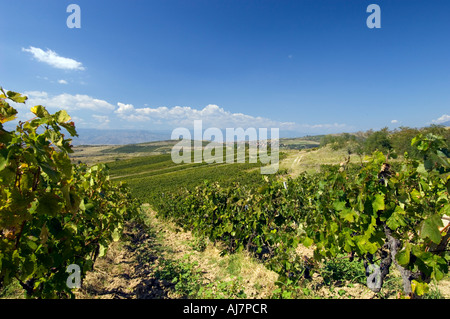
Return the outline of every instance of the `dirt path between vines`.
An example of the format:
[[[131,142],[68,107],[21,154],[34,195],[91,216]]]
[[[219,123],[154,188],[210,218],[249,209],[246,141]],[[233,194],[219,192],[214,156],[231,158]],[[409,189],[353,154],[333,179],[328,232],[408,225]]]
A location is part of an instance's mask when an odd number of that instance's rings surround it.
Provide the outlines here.
[[[247,298],[254,298],[258,299],[269,298],[276,287],[274,283],[278,277],[276,273],[268,270],[264,265],[244,254],[240,254],[238,262],[233,262],[236,257],[226,256],[221,257],[219,248],[209,243],[203,251],[193,249],[194,237],[190,232],[182,231],[170,222],[157,220],[155,212],[148,209],[147,211],[149,230],[138,224],[129,224],[124,232],[124,240],[112,243],[106,254],[96,261],[95,269],[87,274],[81,288],[76,294],[76,298],[129,299],[160,299],[181,298],[174,290],[175,284],[166,280],[160,280],[154,275],[161,261],[166,258],[193,263],[197,262],[206,283],[234,281],[239,275]],[[239,264],[238,269],[232,268],[235,264]]]
[[[215,284],[231,282],[239,282],[245,292],[245,298],[263,299],[270,298],[277,288],[275,284],[278,275],[268,269],[261,263],[244,252],[232,255],[220,256],[220,247],[208,242],[202,250],[196,249],[197,241],[190,232],[183,231],[170,222],[157,219],[156,214],[147,207],[146,212],[148,227],[135,223],[127,224],[122,241],[112,243],[105,256],[98,258],[94,270],[88,273],[82,284],[82,288],[75,293],[77,298],[93,299],[97,298],[108,299],[161,299],[184,298],[176,292],[175,284],[167,280],[159,279],[156,273],[161,263],[169,259],[181,262],[198,263],[198,269],[202,272],[203,284]],[[316,272],[311,282],[307,286],[313,293],[312,297],[305,294],[304,298],[348,298],[367,299],[378,298],[365,285],[344,283],[331,291],[329,286],[324,285],[321,277]],[[450,298],[450,279],[446,278],[438,283],[439,289],[443,298]],[[300,246],[297,253],[303,256],[312,256],[312,250]],[[396,298],[395,294],[385,295],[385,298]],[[216,298],[213,291],[209,298]]]

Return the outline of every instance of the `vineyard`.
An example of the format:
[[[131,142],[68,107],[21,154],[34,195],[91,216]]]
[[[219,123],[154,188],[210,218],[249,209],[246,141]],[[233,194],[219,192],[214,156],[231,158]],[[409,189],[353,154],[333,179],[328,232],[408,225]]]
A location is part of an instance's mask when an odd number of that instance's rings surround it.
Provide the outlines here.
[[[450,208],[448,200],[450,163],[448,159],[446,141],[442,137],[428,133],[418,135],[410,142],[417,152],[417,156],[393,160],[381,152],[375,152],[357,164],[323,165],[319,173],[303,173],[294,179],[284,176],[261,177],[258,170],[250,170],[257,164],[173,164],[168,155],[109,163],[113,178],[127,181],[136,197],[151,204],[159,218],[173,221],[183,229],[192,231],[198,238],[205,238],[224,247],[222,255],[231,254],[245,250],[264,262],[268,268],[278,273],[280,286],[288,289],[319,270],[318,263],[346,258],[359,264],[374,292],[379,292],[387,275],[397,270],[403,279],[403,297],[418,297],[429,291],[429,283],[441,280],[448,272],[448,219]],[[310,259],[295,252],[300,245],[313,248],[314,254]]]
[[[380,291],[385,277],[394,266],[400,273],[403,281],[403,295],[407,297],[419,296],[425,293],[431,280],[439,281],[447,274],[449,257],[447,247],[450,236],[448,225],[443,227],[450,214],[449,195],[449,180],[450,164],[447,156],[441,150],[445,145],[443,139],[437,136],[416,136],[412,142],[422,153],[424,161],[407,159],[392,167],[381,152],[375,152],[362,167],[330,167],[317,175],[305,174],[285,182],[267,179],[255,187],[237,184],[223,188],[218,182],[207,183],[203,186],[164,195],[153,205],[161,217],[173,220],[181,226],[213,241],[225,242],[227,249],[222,253],[231,253],[245,249],[266,260],[268,266],[279,274],[281,282],[293,282],[304,276],[309,277],[314,270],[314,264],[324,259],[332,259],[341,254],[347,254],[350,260],[357,259],[364,261],[366,269],[378,269],[373,276],[372,291]],[[314,245],[314,258],[304,260],[294,252],[300,243],[307,247]]]
[[[65,298],[74,296],[68,278],[70,270],[78,270],[80,277],[92,269],[97,258],[103,256],[110,243],[120,239],[124,223],[128,219],[138,217],[139,203],[131,197],[128,189],[121,183],[111,183],[106,166],[101,164],[88,167],[82,164],[72,166],[69,155],[72,151],[70,141],[61,130],[65,129],[72,137],[76,135],[75,126],[66,111],[60,111],[52,115],[41,105],[32,107],[31,112],[36,116],[26,122],[20,122],[15,131],[7,131],[3,129],[3,124],[16,118],[17,110],[10,105],[7,100],[17,103],[25,103],[27,97],[11,91],[5,92],[2,88],[0,117],[0,289],[17,281],[29,297],[38,298]]]
[[[419,132],[408,142],[411,155],[407,152],[393,160],[387,152],[375,151],[351,163],[350,158],[339,165],[322,165],[318,172],[301,172],[292,177],[285,170],[276,175],[260,175],[260,163],[201,163],[175,164],[169,154],[144,155],[91,165],[72,163],[70,156],[73,152],[70,138],[66,138],[63,129],[72,137],[76,135],[75,125],[64,110],[51,115],[42,105],[32,107],[33,119],[19,123],[15,131],[5,131],[2,124],[15,119],[17,112],[7,101],[24,104],[27,98],[18,93],[2,90],[0,120],[0,290],[16,280],[30,298],[58,298],[75,297],[67,282],[68,270],[73,265],[80,267],[82,278],[92,269],[97,259],[105,255],[111,243],[120,241],[127,221],[143,223],[146,216],[141,203],[149,204],[160,222],[169,221],[200,239],[204,238],[221,248],[221,256],[231,256],[245,251],[278,275],[277,283],[281,290],[273,298],[295,296],[295,291],[319,272],[328,282],[334,280],[337,272],[324,276],[323,263],[330,267],[345,258],[348,268],[341,271],[340,278],[363,275],[362,282],[375,293],[381,292],[390,273],[397,272],[401,279],[400,298],[415,298],[425,296],[430,290],[430,285],[448,277],[450,227],[448,222],[450,214],[450,164],[447,138],[432,132]],[[117,153],[155,151],[157,146],[125,146],[116,148]],[[299,246],[313,250],[312,256],[298,254]],[[102,153],[115,153],[103,148]]]

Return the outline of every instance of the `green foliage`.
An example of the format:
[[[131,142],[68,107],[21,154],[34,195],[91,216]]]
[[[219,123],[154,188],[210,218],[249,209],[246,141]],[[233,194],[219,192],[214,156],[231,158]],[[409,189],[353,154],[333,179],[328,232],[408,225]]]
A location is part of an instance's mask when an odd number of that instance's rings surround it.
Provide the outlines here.
[[[403,127],[390,131],[386,127],[380,130],[375,132],[371,130],[354,134],[345,133],[338,135],[325,135],[321,137],[320,142],[321,147],[328,145],[334,150],[343,149],[347,149],[348,153],[361,155],[363,154],[370,155],[375,151],[381,151],[385,153],[390,152],[390,157],[394,158],[398,155],[402,155],[406,153],[408,157],[419,160],[423,157],[415,146],[411,144],[411,140],[419,134],[425,135],[430,134],[437,136],[441,136],[447,142],[450,137],[450,130],[438,125],[431,125],[431,126],[418,129],[415,128]],[[444,148],[440,150],[448,155],[450,154],[448,148]]]
[[[221,281],[217,283],[210,283],[203,287],[200,287],[197,297],[201,299],[236,299],[243,299],[247,298],[242,281],[243,281],[242,277],[237,277],[227,281]]]
[[[198,266],[198,262],[194,262],[166,259],[161,259],[159,268],[155,274],[156,278],[169,281],[174,285],[174,289],[182,298],[219,299],[242,298],[246,298],[246,295],[244,291],[241,277],[237,277],[232,280],[206,283],[202,273]]]
[[[126,153],[145,152],[152,152],[158,149],[160,147],[157,145],[148,145],[128,144],[130,145],[126,145],[115,148],[103,150],[102,153]]]
[[[207,246],[207,238],[205,237],[199,236],[201,237],[196,237],[191,244],[191,246],[195,251],[202,252],[206,250]]]
[[[333,150],[337,150],[353,144],[360,143],[361,139],[362,138],[359,138],[355,135],[347,133],[344,133],[340,135],[327,135],[323,136],[320,140],[320,146],[322,147],[328,145],[330,145]]]
[[[368,136],[366,140],[364,142],[364,151],[366,154],[370,154],[376,151],[388,152],[388,151],[392,150],[392,147],[389,135],[389,132],[387,128],[383,128],[382,130],[374,132]]]
[[[161,196],[167,193],[179,192],[182,189],[190,189],[203,184],[205,180],[218,181],[224,185],[230,185],[237,180],[243,185],[248,185],[259,183],[261,179],[261,175],[259,169],[261,163],[244,163],[224,164],[216,163],[210,164],[202,163],[174,164],[169,153],[162,155],[146,156],[122,161],[107,163],[107,165],[110,169],[112,178],[126,182],[129,186],[133,195],[141,200],[152,204],[161,200]]]
[[[176,261],[168,259],[160,259],[159,269],[155,273],[156,278],[161,279],[168,280],[174,284],[175,291],[184,297],[193,297],[200,288],[202,281],[202,276],[201,272],[197,269],[198,263],[193,263],[180,261]]]
[[[330,284],[336,281],[347,281],[355,283],[366,284],[366,278],[364,266],[362,261],[355,260],[351,261],[343,256],[339,256],[341,257],[337,258],[326,260],[320,270],[320,273],[323,279],[326,284]]]
[[[315,175],[302,174],[297,179],[288,179],[285,185],[274,178],[265,178],[254,185],[243,185],[239,183],[224,186],[217,182],[165,194],[153,203],[160,217],[173,219],[180,227],[191,230],[200,236],[206,236],[212,241],[222,241],[228,248],[222,253],[231,253],[246,249],[267,261],[267,265],[279,274],[281,282],[296,282],[310,266],[298,257],[294,252],[300,242],[307,246],[315,243],[314,257],[316,261],[333,259],[342,254],[353,253],[357,258],[366,259],[378,255],[382,259],[386,257],[387,242],[394,238],[398,243],[400,250],[395,257],[402,267],[425,278],[440,280],[449,271],[445,253],[435,248],[446,238],[440,230],[442,216],[450,211],[449,194],[449,158],[440,150],[446,147],[444,138],[431,134],[417,136],[411,142],[422,156],[421,160],[406,158],[398,167],[399,171],[393,171],[382,152],[376,151],[362,166],[354,167],[350,170],[326,169]],[[372,141],[384,141],[385,132]]]
[[[66,284],[68,265],[73,264],[80,266],[83,275],[92,268],[96,258],[103,254],[111,241],[117,241],[121,235],[124,219],[136,214],[138,207],[137,201],[133,200],[124,184],[115,185],[110,181],[106,167],[102,164],[91,167],[72,165],[68,154],[72,152],[71,140],[62,133],[63,128],[72,136],[76,136],[75,126],[65,110],[51,114],[41,105],[32,107],[30,111],[37,116],[26,122],[20,122],[15,131],[9,132],[3,129],[3,123],[12,120],[17,112],[6,102],[6,98],[18,103],[24,103],[26,98],[18,93],[2,90],[0,112],[0,287],[6,286],[16,278],[29,297],[48,298],[74,296]]]

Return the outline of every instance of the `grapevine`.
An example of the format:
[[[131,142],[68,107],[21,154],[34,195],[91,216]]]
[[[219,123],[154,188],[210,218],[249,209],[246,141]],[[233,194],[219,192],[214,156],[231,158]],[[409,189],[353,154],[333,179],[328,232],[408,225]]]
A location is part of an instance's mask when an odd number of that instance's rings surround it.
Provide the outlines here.
[[[27,97],[18,93],[1,89],[0,112],[0,288],[17,280],[26,292],[28,297],[41,298],[56,298],[75,297],[66,280],[68,266],[74,264],[79,266],[83,276],[91,269],[97,257],[104,254],[110,242],[119,240],[125,220],[137,214],[139,203],[130,196],[128,188],[123,184],[113,184],[109,179],[107,167],[101,164],[90,167],[72,164],[69,155],[72,151],[71,139],[66,137],[62,130],[65,129],[71,137],[77,136],[75,125],[65,110],[50,114],[44,106],[38,105],[31,108],[34,118],[18,124],[15,131],[4,130],[3,124],[16,118],[17,110],[9,104],[7,100],[17,103],[26,103]]]
[[[280,280],[289,280],[296,276],[309,275],[313,261],[300,259],[294,252],[299,244],[314,247],[314,260],[332,259],[342,254],[365,261],[366,269],[375,269],[375,261],[378,261],[377,284],[369,287],[375,292],[379,292],[386,276],[393,267],[397,268],[402,276],[404,296],[408,298],[419,297],[425,293],[431,280],[440,281],[448,271],[448,257],[449,226],[444,227],[443,221],[450,215],[449,193],[450,183],[450,167],[446,142],[442,137],[431,134],[419,134],[410,142],[420,152],[421,160],[409,158],[407,153],[402,161],[389,164],[389,158],[377,150],[359,166],[335,168],[327,167],[318,174],[302,174],[298,177],[284,182],[266,177],[255,187],[237,184],[224,187],[217,183],[206,183],[193,189],[187,189],[167,194],[152,204],[161,217],[172,219],[181,226],[201,236],[208,236],[213,242],[222,241],[226,248],[223,253],[240,251],[246,249],[260,257],[265,256],[269,267],[280,274]],[[374,276],[368,272],[370,280]]]

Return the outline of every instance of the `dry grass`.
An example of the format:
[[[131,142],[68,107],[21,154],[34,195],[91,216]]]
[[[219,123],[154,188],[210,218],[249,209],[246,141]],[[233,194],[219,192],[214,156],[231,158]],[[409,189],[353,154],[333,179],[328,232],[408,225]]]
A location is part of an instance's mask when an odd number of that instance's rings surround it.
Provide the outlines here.
[[[171,252],[171,257],[180,260],[186,259],[190,262],[197,262],[205,278],[209,282],[225,282],[233,280],[238,277],[242,277],[244,289],[248,298],[269,298],[273,292],[278,275],[272,271],[268,270],[263,264],[253,258],[246,252],[241,252],[231,255],[220,256],[220,253],[223,248],[208,241],[203,251],[194,250],[193,245],[195,241],[194,236],[188,231],[180,231],[173,223],[166,221],[159,221],[155,216],[155,212],[148,210],[148,214],[150,222],[159,233],[163,232],[164,242]]]
[[[160,280],[155,277],[155,272],[161,258],[175,260],[181,262],[197,263],[205,283],[233,282],[239,277],[247,298],[263,299],[268,298],[272,295],[278,275],[244,252],[231,255],[220,256],[221,247],[208,242],[204,250],[200,251],[194,249],[195,237],[189,232],[182,231],[175,225],[167,221],[159,221],[152,210],[147,210],[147,220],[155,236],[150,236],[138,229],[128,231],[134,243],[128,241],[113,243],[105,255],[97,260],[94,270],[88,273],[80,290],[76,292],[77,298],[91,299],[96,298],[127,298],[131,299],[140,298],[155,298],[160,299],[181,297],[173,290],[174,284],[165,280]],[[146,250],[147,255],[145,264],[137,256],[142,249]]]
[[[75,292],[78,299],[166,299],[176,297],[172,289],[173,284],[169,282],[155,278],[154,273],[159,261],[154,249],[157,244],[154,238],[147,233],[145,229],[141,228],[137,225],[128,225],[126,234],[125,241],[115,242],[110,245],[106,254],[97,260],[93,271],[88,272],[82,284],[82,288]],[[149,248],[153,248],[144,252],[146,256],[145,262],[137,256]]]
[[[311,173],[318,172],[322,164],[338,164],[347,160],[349,156],[346,150],[333,150],[328,146],[317,149],[309,149],[297,151],[287,151],[287,157],[280,162],[280,169],[287,169],[290,176],[294,178],[303,172]],[[360,163],[361,158],[353,153],[350,157],[350,163]]]

